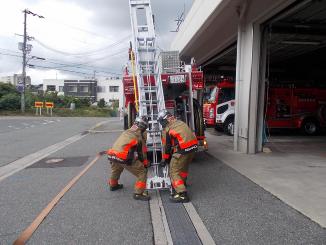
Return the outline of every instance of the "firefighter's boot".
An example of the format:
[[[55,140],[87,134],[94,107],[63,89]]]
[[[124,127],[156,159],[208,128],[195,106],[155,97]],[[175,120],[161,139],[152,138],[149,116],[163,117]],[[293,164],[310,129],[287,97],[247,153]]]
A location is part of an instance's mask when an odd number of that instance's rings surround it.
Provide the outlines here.
[[[115,191],[123,188],[123,184],[116,184],[118,185],[110,186],[110,191]]]
[[[150,197],[147,191],[142,192],[144,193],[139,194],[135,193],[133,196],[133,197],[135,200],[148,201],[150,200]]]
[[[189,202],[189,198],[187,194],[187,192],[183,192],[181,193],[177,193],[174,195],[170,197],[170,201],[176,203],[185,203]]]

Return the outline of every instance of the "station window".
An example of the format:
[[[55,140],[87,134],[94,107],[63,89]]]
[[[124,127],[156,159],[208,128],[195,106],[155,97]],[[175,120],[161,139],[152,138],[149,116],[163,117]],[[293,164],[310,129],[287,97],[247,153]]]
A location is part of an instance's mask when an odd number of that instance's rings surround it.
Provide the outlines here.
[[[86,93],[89,92],[89,88],[88,85],[81,85],[80,88],[80,92]]]
[[[77,92],[77,86],[75,85],[68,85],[68,92]]]

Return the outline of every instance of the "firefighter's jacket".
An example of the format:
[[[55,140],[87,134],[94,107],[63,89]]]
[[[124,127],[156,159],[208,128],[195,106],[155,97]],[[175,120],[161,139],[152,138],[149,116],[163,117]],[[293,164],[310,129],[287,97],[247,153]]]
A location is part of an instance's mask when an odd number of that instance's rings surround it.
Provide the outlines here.
[[[124,164],[130,165],[137,159],[141,161],[145,167],[148,163],[147,157],[146,138],[146,133],[142,134],[139,130],[133,130],[132,128],[123,132],[115,142],[112,147],[112,148],[107,151],[108,156],[108,160],[119,163]]]
[[[170,159],[173,153],[178,153],[182,155],[193,152],[197,151],[198,147],[198,142],[196,137],[187,124],[179,120],[174,121],[169,123],[162,133],[163,152],[162,157],[165,159]]]

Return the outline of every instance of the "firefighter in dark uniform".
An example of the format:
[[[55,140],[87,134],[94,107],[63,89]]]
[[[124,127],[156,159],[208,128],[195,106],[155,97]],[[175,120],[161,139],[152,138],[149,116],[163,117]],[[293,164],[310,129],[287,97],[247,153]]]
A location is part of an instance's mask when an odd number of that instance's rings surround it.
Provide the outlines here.
[[[150,199],[149,194],[145,191],[146,185],[147,172],[146,168],[148,164],[146,149],[146,129],[148,126],[148,120],[146,116],[136,118],[132,127],[122,133],[113,145],[112,148],[107,151],[108,159],[111,163],[111,176],[109,180],[110,190],[113,191],[123,188],[123,185],[118,183],[120,176],[124,169],[126,169],[130,172],[137,177],[135,185],[134,199],[138,200],[142,200],[146,201]]]
[[[163,150],[161,166],[162,164],[163,166],[170,161],[170,176],[174,192],[170,199],[173,202],[189,202],[189,198],[187,194],[186,186],[186,182],[188,175],[188,171],[189,165],[193,159],[196,152],[198,148],[198,142],[196,137],[188,125],[181,121],[176,119],[175,117],[166,110],[161,110],[158,115],[158,122],[162,125],[163,129],[162,136]]]

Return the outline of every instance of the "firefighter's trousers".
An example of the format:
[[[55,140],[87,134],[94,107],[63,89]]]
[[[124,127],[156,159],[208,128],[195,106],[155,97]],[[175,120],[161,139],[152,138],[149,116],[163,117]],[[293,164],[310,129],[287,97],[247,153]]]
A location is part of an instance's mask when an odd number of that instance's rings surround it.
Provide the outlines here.
[[[177,193],[185,192],[186,191],[185,182],[187,180],[188,174],[189,165],[193,159],[195,155],[195,153],[190,153],[183,155],[182,155],[178,153],[174,153],[170,162],[170,176],[172,183],[173,188],[174,188]]]
[[[146,187],[146,181],[147,171],[143,164],[138,160],[137,160],[130,165],[122,164],[114,162],[111,162],[111,176],[109,182],[110,185],[113,186],[118,184],[118,180],[120,179],[120,176],[124,169],[126,169],[134,175],[137,179],[135,185],[135,193],[138,194],[144,193],[143,192]]]

